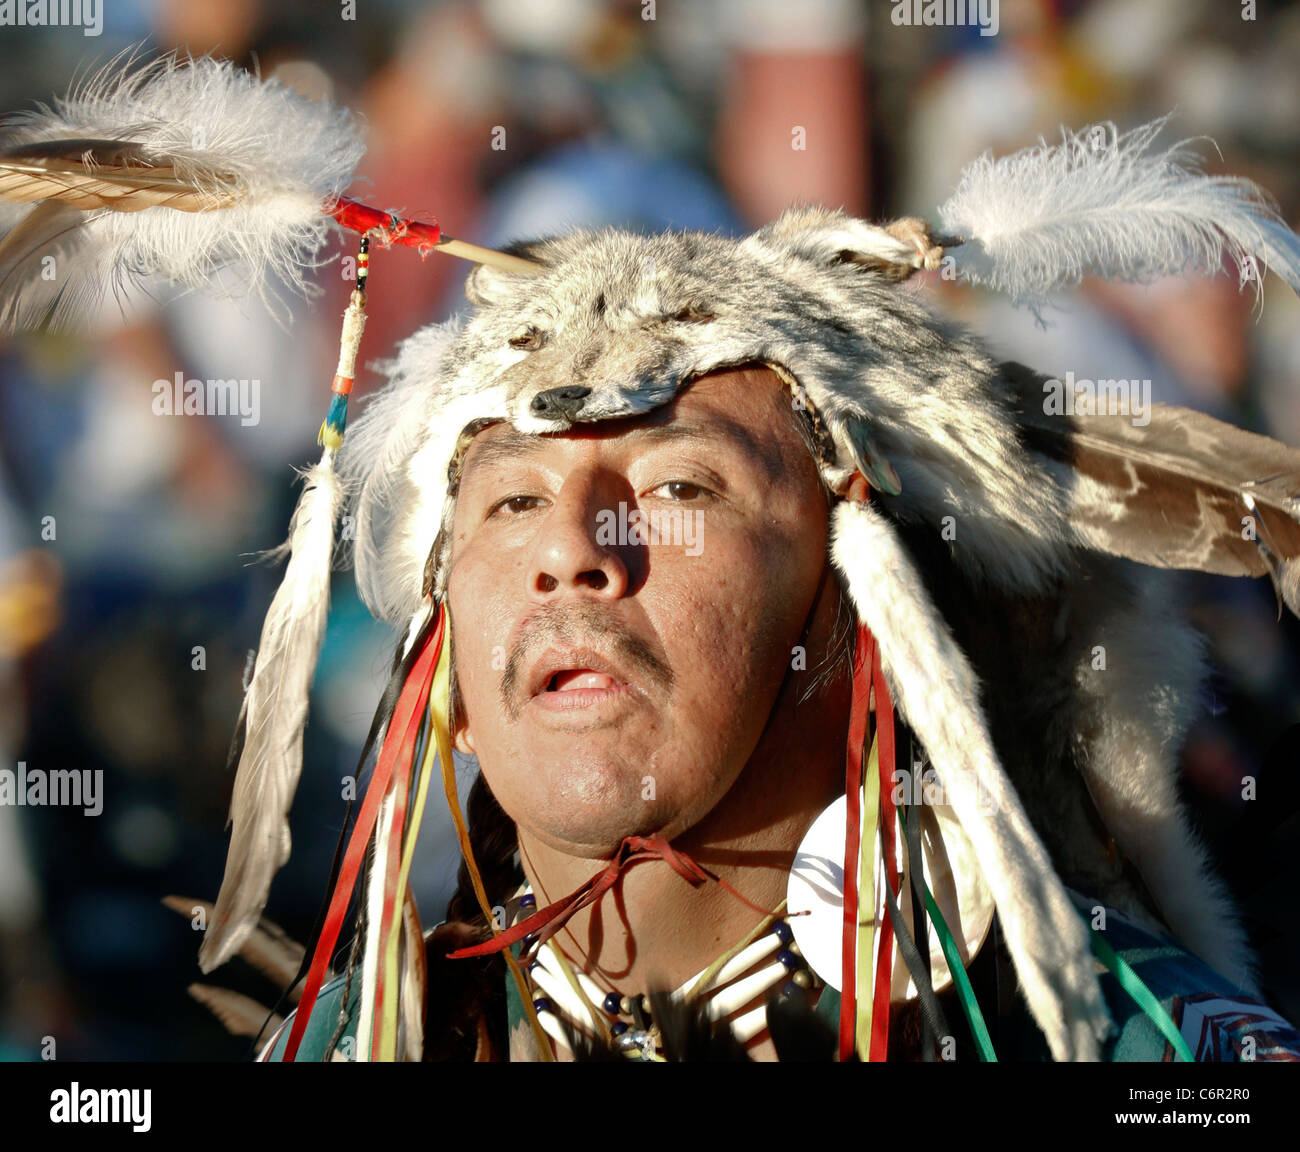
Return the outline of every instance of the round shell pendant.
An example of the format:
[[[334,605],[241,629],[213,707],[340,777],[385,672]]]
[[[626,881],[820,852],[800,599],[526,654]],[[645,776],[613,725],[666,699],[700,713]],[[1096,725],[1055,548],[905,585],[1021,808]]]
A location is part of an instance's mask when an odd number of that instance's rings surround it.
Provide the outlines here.
[[[842,986],[843,883],[847,801],[842,795],[823,811],[810,828],[794,859],[787,890],[787,907],[795,940],[807,963],[825,983],[839,990]],[[925,880],[966,964],[978,953],[990,929],[995,902],[982,879],[973,849],[949,806],[924,804],[908,808],[909,818],[920,817]],[[879,830],[872,838],[876,897],[874,909],[860,909],[864,927],[872,916],[877,927],[889,917],[883,898],[884,873]],[[896,836],[896,865],[904,885],[898,901],[904,921],[914,936],[906,844],[900,828]],[[927,915],[932,984],[938,992],[953,981],[934,926]],[[916,987],[894,941],[891,998],[896,1002],[917,997]]]

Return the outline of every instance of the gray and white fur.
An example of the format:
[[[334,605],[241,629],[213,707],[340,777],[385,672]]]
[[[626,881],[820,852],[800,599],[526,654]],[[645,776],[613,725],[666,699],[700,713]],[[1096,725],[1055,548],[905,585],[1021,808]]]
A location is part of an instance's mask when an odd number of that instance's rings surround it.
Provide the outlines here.
[[[543,265],[535,277],[476,267],[466,287],[476,310],[468,320],[422,330],[401,346],[386,389],[353,424],[339,464],[353,485],[358,586],[375,615],[403,626],[428,594],[444,594],[458,464],[471,436],[488,422],[507,421],[534,435],[645,412],[669,401],[693,379],[714,370],[756,362],[776,367],[825,434],[820,473],[831,492],[842,493],[856,470],[876,488],[869,506],[842,501],[834,512],[831,553],[861,619],[878,636],[891,689],[944,784],[996,899],[1026,998],[1057,1059],[1095,1059],[1109,1024],[1082,923],[1057,873],[1101,899],[1166,923],[1188,947],[1246,990],[1255,987],[1245,936],[1177,801],[1175,757],[1192,715],[1203,666],[1196,638],[1152,587],[1161,574],[1104,553],[1133,554],[1091,525],[1086,536],[1070,519],[1078,491],[1097,509],[1096,477],[1082,477],[1025,414],[1025,368],[998,363],[970,333],[932,314],[901,280],[916,266],[934,266],[935,248],[913,220],[882,228],[824,208],[798,207],[744,239],[692,232],[645,236],[611,229],[581,231],[512,247]],[[1096,647],[1106,650],[1106,670],[1093,670]],[[1136,871],[1118,863],[1109,835]]]

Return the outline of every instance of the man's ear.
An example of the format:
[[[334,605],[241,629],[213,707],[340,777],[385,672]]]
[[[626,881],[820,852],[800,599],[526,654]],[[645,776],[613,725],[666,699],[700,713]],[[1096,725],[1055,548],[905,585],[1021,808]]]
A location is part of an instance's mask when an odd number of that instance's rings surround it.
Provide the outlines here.
[[[451,682],[449,694],[451,738],[454,749],[466,755],[476,756],[477,754],[466,716],[458,679],[455,659],[453,654],[450,671]]]
[[[452,741],[454,749],[466,755],[477,756],[476,748],[467,723],[460,723],[452,735]]]
[[[749,237],[746,242],[780,250],[828,266],[846,263],[858,265],[891,281],[903,281],[919,268],[937,268],[944,252],[930,236],[927,224],[919,218],[905,217],[884,225],[874,225],[843,212],[816,206],[797,206],[789,209],[780,217]]]

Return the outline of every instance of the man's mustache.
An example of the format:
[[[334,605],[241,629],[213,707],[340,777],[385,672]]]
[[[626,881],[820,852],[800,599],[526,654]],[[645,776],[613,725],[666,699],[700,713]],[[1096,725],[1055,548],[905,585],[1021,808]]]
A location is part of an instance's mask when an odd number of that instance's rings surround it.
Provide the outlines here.
[[[670,690],[674,682],[674,674],[664,655],[648,642],[612,621],[607,609],[588,602],[578,602],[544,608],[534,616],[526,633],[508,657],[500,685],[502,704],[511,721],[517,720],[526,700],[520,700],[521,678],[536,654],[552,646],[565,647],[592,646],[606,650],[632,674],[664,690]],[[596,638],[600,639],[599,645],[591,642]]]

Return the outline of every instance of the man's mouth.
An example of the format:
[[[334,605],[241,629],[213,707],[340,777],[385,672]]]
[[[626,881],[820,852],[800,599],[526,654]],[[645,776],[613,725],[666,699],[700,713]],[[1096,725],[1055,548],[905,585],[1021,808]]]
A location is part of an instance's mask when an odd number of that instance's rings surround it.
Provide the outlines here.
[[[529,701],[547,712],[569,712],[628,703],[643,693],[619,662],[592,648],[578,648],[566,650],[551,649],[541,655],[533,665],[528,677]]]
[[[615,660],[591,648],[576,648],[568,650],[551,649],[543,653],[533,664],[527,679],[530,699],[547,694],[588,690],[605,690],[631,687],[631,678]]]
[[[550,692],[572,691],[589,688],[596,689],[613,688],[617,682],[607,674],[589,669],[571,669],[555,673],[544,690]]]

